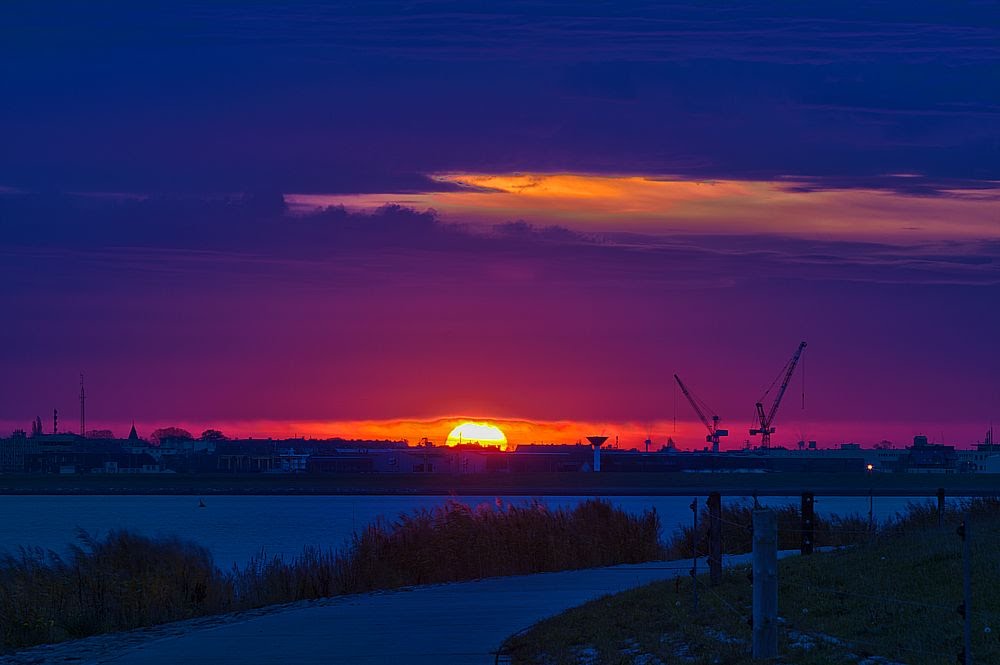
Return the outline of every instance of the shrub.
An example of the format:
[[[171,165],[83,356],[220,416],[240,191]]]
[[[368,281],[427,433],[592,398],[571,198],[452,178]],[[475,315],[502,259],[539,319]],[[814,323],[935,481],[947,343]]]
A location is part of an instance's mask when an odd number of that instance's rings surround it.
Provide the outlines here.
[[[207,550],[195,544],[174,539],[154,539],[116,530],[100,541],[81,533],[79,545],[74,545],[67,560],[51,552],[22,548],[17,556],[5,555],[0,561],[0,623],[3,627],[3,647],[17,647],[107,631],[128,629],[229,610],[232,594],[226,579],[219,575]]]
[[[82,533],[66,558],[34,548],[0,558],[0,646],[7,649],[266,605],[405,586],[637,562],[660,558],[664,553],[659,543],[660,523],[654,510],[635,517],[603,501],[589,500],[570,510],[550,510],[538,501],[526,506],[470,507],[453,500],[438,508],[405,514],[392,523],[382,520],[356,533],[343,551],[309,548],[292,560],[258,554],[243,567],[220,572],[206,548],[174,538],[151,538],[124,531],[111,532],[101,540]]]

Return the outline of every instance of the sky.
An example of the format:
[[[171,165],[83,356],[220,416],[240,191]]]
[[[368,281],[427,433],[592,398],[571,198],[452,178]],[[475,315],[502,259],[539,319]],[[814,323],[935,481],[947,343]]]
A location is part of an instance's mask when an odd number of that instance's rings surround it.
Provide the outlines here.
[[[968,447],[1000,414],[1000,8],[989,2],[832,4],[751,2],[726,7],[645,2],[515,2],[213,3],[153,1],[142,3],[5,2],[0,9],[0,341],[0,427],[11,430],[59,408],[61,429],[78,430],[79,373],[86,373],[89,428],[213,427],[234,434],[443,439],[462,419],[496,422],[513,442],[574,442],[594,433],[617,437],[625,447],[674,438],[683,449],[704,446],[704,430],[672,383],[676,372],[732,431],[724,447],[743,446],[755,406],[801,341],[809,342],[776,421],[775,444],[908,441],[916,434]]]

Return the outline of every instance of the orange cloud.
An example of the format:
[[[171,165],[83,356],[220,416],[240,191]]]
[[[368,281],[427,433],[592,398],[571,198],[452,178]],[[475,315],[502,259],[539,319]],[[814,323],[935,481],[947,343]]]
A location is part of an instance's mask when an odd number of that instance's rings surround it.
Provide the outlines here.
[[[882,189],[815,189],[808,192],[782,181],[688,180],[629,175],[448,173],[433,176],[440,182],[458,186],[456,190],[413,194],[313,195],[289,195],[290,204],[304,208],[340,204],[350,208],[368,209],[391,203],[437,210],[445,219],[490,223],[518,219],[539,223],[555,223],[579,230],[702,233],[766,233],[835,239],[893,240],[921,242],[933,239],[1000,238],[1000,216],[997,212],[1000,189],[946,191],[934,196],[915,196]]]

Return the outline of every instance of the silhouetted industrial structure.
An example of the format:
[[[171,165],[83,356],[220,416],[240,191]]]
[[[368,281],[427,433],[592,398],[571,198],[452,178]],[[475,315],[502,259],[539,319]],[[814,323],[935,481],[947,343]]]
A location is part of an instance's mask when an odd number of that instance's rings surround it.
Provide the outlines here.
[[[776,379],[756,403],[755,426],[749,430],[750,435],[761,435],[761,447],[766,449],[771,447],[771,435],[776,431],[773,423],[784,395],[807,343],[802,341],[793,355]],[[778,382],[781,378],[779,389],[769,410],[765,413],[763,401]]]
[[[706,441],[710,443],[712,447],[712,452],[717,453],[720,451],[720,438],[729,434],[728,430],[719,428],[720,417],[702,400],[694,395],[682,381],[678,375],[674,374],[676,382],[691,405],[699,419],[708,430]],[[710,421],[704,410],[706,410],[712,413]]]
[[[593,449],[593,461],[592,472],[600,472],[601,468],[601,448],[608,438],[607,436],[589,436],[587,438]]]

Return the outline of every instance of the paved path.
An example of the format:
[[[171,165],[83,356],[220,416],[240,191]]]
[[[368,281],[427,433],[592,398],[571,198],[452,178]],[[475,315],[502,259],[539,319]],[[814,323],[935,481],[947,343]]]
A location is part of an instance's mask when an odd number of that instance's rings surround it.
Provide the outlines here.
[[[614,593],[655,581],[687,574],[691,564],[688,560],[490,579],[472,582],[428,586],[327,599],[223,617],[194,620],[123,634],[103,636],[24,651],[0,662],[15,664],[132,665],[175,665],[183,663],[230,663],[242,665],[332,665],[416,664],[455,665],[494,663],[494,652],[506,637],[542,619],[601,596]],[[727,565],[748,562],[748,554],[726,558]],[[705,571],[705,560],[699,561],[700,570]]]

